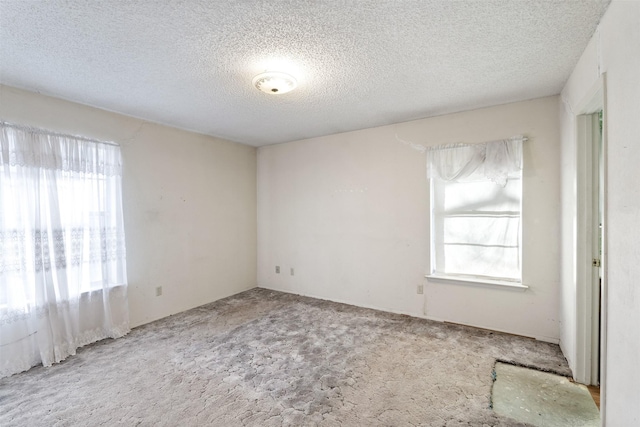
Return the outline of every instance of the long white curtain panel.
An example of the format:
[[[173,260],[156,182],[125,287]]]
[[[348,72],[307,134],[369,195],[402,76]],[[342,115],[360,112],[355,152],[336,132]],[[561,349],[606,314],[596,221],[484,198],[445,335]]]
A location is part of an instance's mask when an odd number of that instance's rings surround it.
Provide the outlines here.
[[[118,338],[129,332],[126,268],[121,186],[122,172],[120,148],[116,145],[0,123],[0,377],[11,375],[41,363],[46,367],[76,353],[78,347],[109,337]]]

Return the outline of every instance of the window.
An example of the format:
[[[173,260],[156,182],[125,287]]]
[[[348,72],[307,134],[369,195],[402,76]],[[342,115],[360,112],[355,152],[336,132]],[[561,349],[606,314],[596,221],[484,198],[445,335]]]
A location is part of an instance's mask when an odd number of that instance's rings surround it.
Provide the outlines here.
[[[521,247],[522,152],[521,148],[522,138],[479,144],[434,147],[429,153],[429,175],[431,183],[431,274],[436,277],[446,277],[480,281],[484,280],[521,282]]]
[[[59,297],[67,300],[75,298],[84,293],[122,285],[126,282],[124,269],[125,263],[124,233],[120,208],[120,176],[102,173],[74,170],[51,168],[47,165],[34,165],[25,160],[24,164],[4,163],[0,180],[0,296],[0,308],[24,309],[24,307],[37,305],[38,282],[44,283],[50,278]],[[91,157],[113,151],[118,147],[80,141]],[[11,143],[20,144],[17,130],[9,129],[5,132],[7,147]]]

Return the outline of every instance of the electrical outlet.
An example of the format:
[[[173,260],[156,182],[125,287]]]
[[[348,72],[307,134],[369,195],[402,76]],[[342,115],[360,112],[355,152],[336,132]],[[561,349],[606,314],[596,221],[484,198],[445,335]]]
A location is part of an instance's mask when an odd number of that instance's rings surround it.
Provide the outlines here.
[[[275,266],[275,270],[276,274],[280,274],[280,266]]]
[[[417,294],[423,294],[424,292],[424,286],[423,284],[419,284],[418,286],[417,284]]]
[[[294,268],[291,268],[290,271],[291,276],[294,276]]]
[[[155,292],[156,290],[156,296],[161,296],[163,291],[162,286],[157,286]]]

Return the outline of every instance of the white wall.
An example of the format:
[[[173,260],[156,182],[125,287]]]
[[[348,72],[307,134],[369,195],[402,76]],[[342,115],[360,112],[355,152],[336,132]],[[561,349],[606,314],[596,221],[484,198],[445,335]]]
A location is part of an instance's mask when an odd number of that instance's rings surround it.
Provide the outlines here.
[[[560,228],[560,155],[559,97],[548,97],[539,99],[455,114],[260,148],[258,152],[258,284],[264,287],[392,311],[490,328],[557,342],[559,338]],[[531,287],[525,292],[485,287],[425,282],[424,276],[428,271],[429,247],[429,193],[424,155],[396,139],[396,134],[403,140],[429,145],[462,142],[475,143],[523,134],[530,138],[524,149],[523,244],[523,282]],[[415,293],[419,284],[425,284],[425,296]],[[281,266],[281,274],[275,274],[275,265]],[[290,275],[290,267],[295,268],[295,276]]]
[[[562,115],[563,175],[563,255],[569,269],[563,275],[563,294],[562,311],[563,327],[561,344],[570,361],[575,358],[575,288],[583,284],[575,284],[574,265],[567,264],[574,258],[571,250],[575,224],[575,183],[576,175],[575,158],[575,122],[573,112],[602,73],[606,73],[606,97],[605,104],[607,149],[606,154],[606,213],[607,217],[606,272],[608,291],[607,309],[608,315],[607,323],[606,374],[603,394],[605,423],[610,427],[640,425],[640,371],[638,364],[640,357],[640,287],[637,282],[640,275],[640,239],[637,232],[640,221],[640,78],[640,2],[613,0],[593,37],[562,92],[562,97],[567,101],[567,107]]]
[[[93,108],[0,85],[0,120],[121,143],[124,164],[123,189],[131,325],[135,326],[201,305],[256,286],[256,149],[251,147],[143,121]],[[155,297],[156,286],[163,286],[163,296]]]

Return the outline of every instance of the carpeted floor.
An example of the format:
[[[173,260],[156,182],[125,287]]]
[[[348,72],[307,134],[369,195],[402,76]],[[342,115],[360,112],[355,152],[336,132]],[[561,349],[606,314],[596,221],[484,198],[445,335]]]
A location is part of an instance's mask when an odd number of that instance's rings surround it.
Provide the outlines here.
[[[36,367],[27,372],[0,380],[0,426],[13,426],[416,426],[512,426],[518,423],[497,415],[489,408],[493,368],[497,359],[569,375],[567,364],[558,346],[524,338],[435,322],[260,289],[254,289],[135,329],[124,339],[103,341],[79,350],[78,354],[51,368]]]

